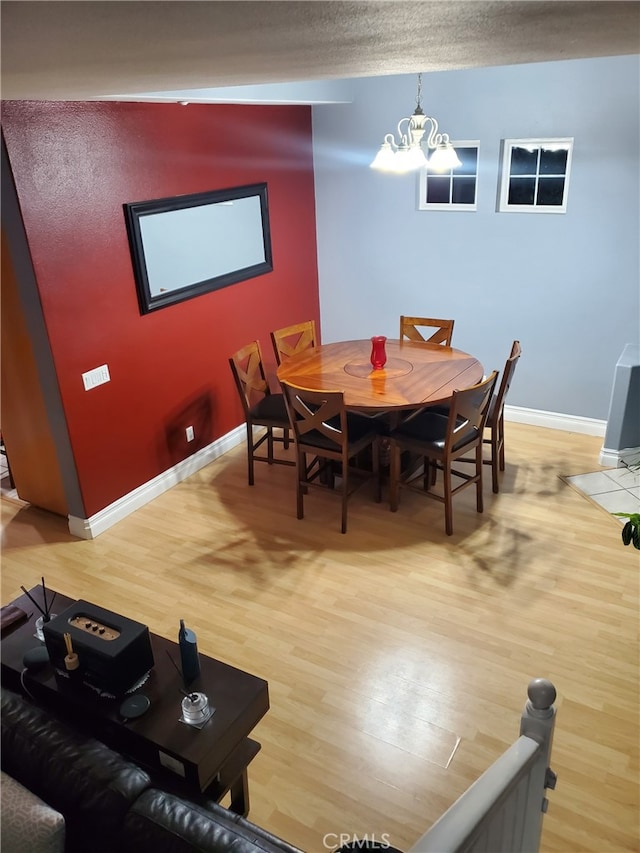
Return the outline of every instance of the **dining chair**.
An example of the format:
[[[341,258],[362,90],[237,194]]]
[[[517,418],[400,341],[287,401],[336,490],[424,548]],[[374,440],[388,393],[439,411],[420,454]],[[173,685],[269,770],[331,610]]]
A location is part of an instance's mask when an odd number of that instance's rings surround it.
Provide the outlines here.
[[[15,484],[6,448],[3,436],[0,430],[0,455],[5,456],[5,464],[7,471],[7,475],[9,482],[10,487],[12,490],[15,489]]]
[[[490,465],[492,470],[492,491],[497,494],[499,490],[499,472],[505,470],[504,431],[504,409],[505,401],[517,364],[522,352],[520,342],[515,340],[512,345],[511,351],[504,368],[498,390],[493,395],[491,400],[484,433],[483,444],[489,447],[489,456],[483,459],[484,465]],[[460,458],[461,462],[474,463],[472,458],[466,459]],[[447,407],[440,407],[442,411],[448,411]]]
[[[442,344],[445,346],[451,346],[454,323],[455,320],[400,316],[400,341],[404,338],[418,342],[423,341]],[[436,329],[431,335],[423,334],[419,331],[418,327]]]
[[[314,348],[317,344],[316,328],[314,319],[279,329],[271,332],[271,339],[278,367],[284,359],[289,358],[309,348]]]
[[[346,411],[342,391],[317,391],[298,387],[281,382],[291,428],[294,434],[297,472],[297,519],[304,518],[303,498],[310,486],[334,489],[336,479],[340,479],[340,489],[342,504],[341,533],[347,533],[347,506],[350,495],[361,485],[372,477],[376,480],[375,497],[377,503],[381,500],[377,441],[378,434],[371,420]],[[354,458],[367,448],[371,448],[371,473],[354,467]],[[356,478],[361,481],[352,486],[352,479]]]
[[[274,443],[283,443],[285,450],[290,444],[289,419],[282,393],[272,393],[267,380],[259,341],[256,340],[245,346],[228,359],[242,404],[246,422],[247,436],[248,471],[248,484],[254,486],[254,462],[267,462],[268,464],[295,465],[295,461],[277,458],[274,454]],[[267,430],[256,439],[254,435],[254,427],[263,427]],[[267,441],[267,456],[257,454],[258,449]],[[281,435],[274,434],[274,429],[283,430]]]
[[[492,397],[485,427],[490,436],[483,439],[483,443],[490,446],[490,458],[484,459],[484,463],[492,466],[492,489],[494,493],[499,493],[499,471],[505,471],[504,430],[504,410],[505,400],[510,387],[517,364],[522,352],[520,341],[514,340],[509,357],[507,358],[498,390]]]
[[[390,510],[398,510],[400,487],[410,488],[445,504],[445,527],[447,535],[453,534],[453,496],[469,486],[476,484],[476,504],[478,513],[483,511],[482,477],[483,463],[483,435],[491,401],[499,371],[494,371],[486,380],[468,388],[454,391],[447,414],[425,408],[411,415],[390,433]],[[453,462],[475,449],[475,466],[472,474],[453,467]],[[444,472],[443,495],[431,491],[437,470]],[[401,471],[401,457],[407,452],[410,460]],[[453,486],[453,476],[463,481]]]

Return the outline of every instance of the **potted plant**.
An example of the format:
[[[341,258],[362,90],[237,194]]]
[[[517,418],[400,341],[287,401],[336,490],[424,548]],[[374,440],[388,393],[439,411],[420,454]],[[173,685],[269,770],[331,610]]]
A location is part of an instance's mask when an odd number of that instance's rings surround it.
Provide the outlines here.
[[[632,544],[634,548],[640,550],[640,513],[629,513],[620,512],[612,514],[618,517],[627,518],[627,522],[623,525],[621,537],[625,546]]]
[[[628,519],[623,527],[621,536],[624,546],[632,544],[634,548],[640,550],[640,513],[617,512],[612,514],[617,517]],[[631,460],[622,460],[622,466],[631,471],[636,472],[640,471],[640,456],[636,455]]]

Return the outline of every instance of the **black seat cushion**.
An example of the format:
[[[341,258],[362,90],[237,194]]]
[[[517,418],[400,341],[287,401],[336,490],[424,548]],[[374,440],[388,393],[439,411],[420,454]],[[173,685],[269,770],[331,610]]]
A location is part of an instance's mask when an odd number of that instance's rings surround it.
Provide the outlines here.
[[[364,440],[369,439],[373,440],[379,434],[370,420],[357,414],[347,413],[347,426],[349,447],[355,446]],[[337,450],[336,443],[319,431],[311,430],[300,437],[303,444],[327,450]],[[340,426],[340,422],[339,417],[328,419],[327,424],[338,430]]]
[[[409,441],[416,441],[426,445],[431,445],[440,452],[444,450],[448,421],[448,416],[432,410],[428,410],[409,420],[391,432],[391,438],[397,438],[400,442],[404,438]],[[458,450],[476,438],[478,433],[476,427],[462,432],[453,446],[453,450]]]
[[[251,417],[257,421],[273,421],[282,422],[288,425],[288,417],[284,401],[283,394],[269,394],[264,397],[250,409]]]

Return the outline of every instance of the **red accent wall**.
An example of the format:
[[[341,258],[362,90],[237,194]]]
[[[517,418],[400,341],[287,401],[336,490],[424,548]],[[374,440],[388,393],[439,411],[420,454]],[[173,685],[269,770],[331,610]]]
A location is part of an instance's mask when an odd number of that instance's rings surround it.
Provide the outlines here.
[[[319,323],[314,191],[310,107],[112,103],[4,102],[2,124],[45,319],[87,518],[240,424],[243,419],[227,357],[250,340],[260,339],[267,362],[274,365],[268,333],[273,329],[311,317]],[[267,182],[274,271],[145,315],[140,315],[123,210],[124,203],[255,183]],[[112,382],[85,392],[80,374],[106,362]],[[184,430],[189,423],[195,426],[196,440],[187,444]]]

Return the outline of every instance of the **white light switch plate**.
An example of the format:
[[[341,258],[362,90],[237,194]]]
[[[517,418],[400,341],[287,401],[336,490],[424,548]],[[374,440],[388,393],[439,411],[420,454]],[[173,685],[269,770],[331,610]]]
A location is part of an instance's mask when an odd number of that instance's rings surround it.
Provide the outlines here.
[[[100,385],[110,381],[110,376],[108,366],[105,364],[82,374],[83,381],[85,390],[89,390]]]

